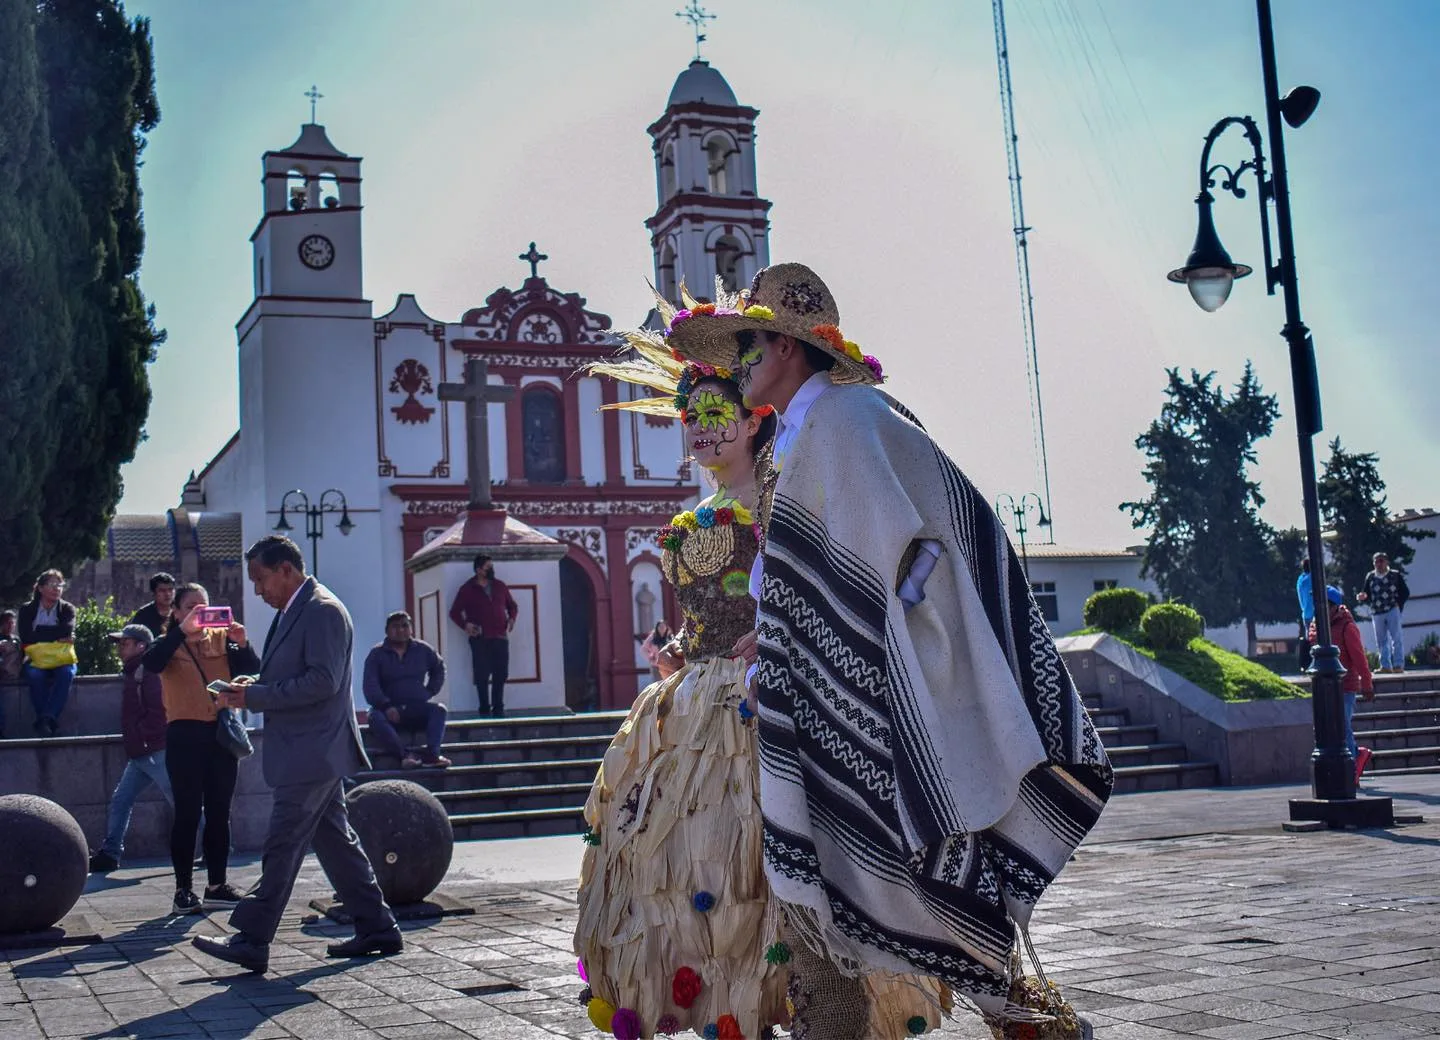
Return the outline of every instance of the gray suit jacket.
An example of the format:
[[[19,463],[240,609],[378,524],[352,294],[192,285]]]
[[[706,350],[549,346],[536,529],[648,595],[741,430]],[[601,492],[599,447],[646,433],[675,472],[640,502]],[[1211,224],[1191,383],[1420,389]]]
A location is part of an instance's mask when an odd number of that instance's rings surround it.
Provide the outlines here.
[[[263,766],[265,781],[272,787],[327,782],[369,768],[358,729],[351,691],[353,628],[347,609],[332,592],[309,576],[289,610],[280,615],[267,637],[258,680],[246,690],[246,707],[265,714]]]

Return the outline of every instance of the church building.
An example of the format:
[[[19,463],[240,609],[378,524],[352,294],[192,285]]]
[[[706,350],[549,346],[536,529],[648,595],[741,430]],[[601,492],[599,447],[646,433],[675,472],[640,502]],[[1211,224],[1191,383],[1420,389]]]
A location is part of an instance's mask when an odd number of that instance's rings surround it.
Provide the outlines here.
[[[475,710],[465,636],[448,618],[449,602],[416,602],[416,555],[461,518],[470,497],[465,407],[456,399],[470,359],[483,360],[489,387],[485,438],[493,501],[508,512],[507,537],[551,546],[559,564],[555,589],[512,583],[520,613],[512,638],[506,705],[517,711],[626,707],[651,676],[638,644],[657,619],[679,620],[672,595],[661,579],[656,532],[700,493],[698,474],[684,458],[679,420],[600,409],[633,393],[631,388],[578,370],[618,349],[610,317],[592,309],[575,287],[550,285],[535,243],[520,257],[527,276],[516,286],[498,286],[455,318],[431,316],[419,295],[404,293],[381,313],[363,294],[363,160],[336,147],[321,124],[310,122],[290,146],[264,154],[258,221],[251,240],[254,295],[237,321],[240,428],[219,453],[190,478],[181,501],[186,531],[227,531],[226,558],[192,574],[166,556],[182,581],[223,570],[254,628],[272,616],[243,578],[237,549],[279,528],[295,538],[323,581],[345,601],[356,624],[356,697],[365,653],[382,638],[385,614],[404,608],[416,619],[417,635],[439,646],[453,670],[445,695],[453,711]],[[699,294],[719,277],[729,287],[744,286],[768,262],[768,202],[759,196],[755,156],[755,109],[740,104],[720,73],[698,58],[677,78],[662,116],[648,128],[655,157],[657,208],[648,220],[656,286],[673,299],[682,280]],[[171,545],[175,511],[162,517],[118,517],[127,544]],[[129,559],[136,581],[150,562]],[[496,577],[506,580],[506,563],[497,557]]]

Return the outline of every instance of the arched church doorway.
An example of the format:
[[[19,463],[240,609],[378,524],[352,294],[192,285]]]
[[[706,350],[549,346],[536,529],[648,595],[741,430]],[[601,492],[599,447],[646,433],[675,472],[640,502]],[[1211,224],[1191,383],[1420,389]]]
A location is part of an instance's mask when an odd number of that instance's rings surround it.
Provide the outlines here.
[[[590,578],[582,567],[572,559],[564,558],[559,561],[560,579],[562,635],[566,705],[574,711],[590,711],[599,708],[598,658],[595,634],[595,592]]]

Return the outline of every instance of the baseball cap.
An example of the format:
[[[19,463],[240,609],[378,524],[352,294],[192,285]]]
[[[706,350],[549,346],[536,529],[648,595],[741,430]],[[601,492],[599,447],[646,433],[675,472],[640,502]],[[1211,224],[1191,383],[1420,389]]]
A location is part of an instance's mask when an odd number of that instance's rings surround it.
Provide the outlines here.
[[[1342,604],[1344,599],[1342,591],[1334,585],[1327,585],[1327,599],[1333,604]]]
[[[154,642],[154,636],[148,626],[138,624],[127,624],[122,630],[108,634],[109,639],[117,642],[122,639],[131,639],[149,645]]]

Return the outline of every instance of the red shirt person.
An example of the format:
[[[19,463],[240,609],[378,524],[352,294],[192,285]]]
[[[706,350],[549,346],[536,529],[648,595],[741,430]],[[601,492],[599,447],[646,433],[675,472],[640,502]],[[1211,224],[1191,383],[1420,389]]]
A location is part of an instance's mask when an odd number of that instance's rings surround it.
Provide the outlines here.
[[[493,563],[488,556],[480,556],[474,562],[474,577],[460,587],[450,610],[450,619],[465,631],[470,643],[474,680],[480,712],[498,718],[504,715],[503,699],[505,682],[508,677],[509,646],[508,637],[518,614],[518,608],[505,583],[495,578]]]

